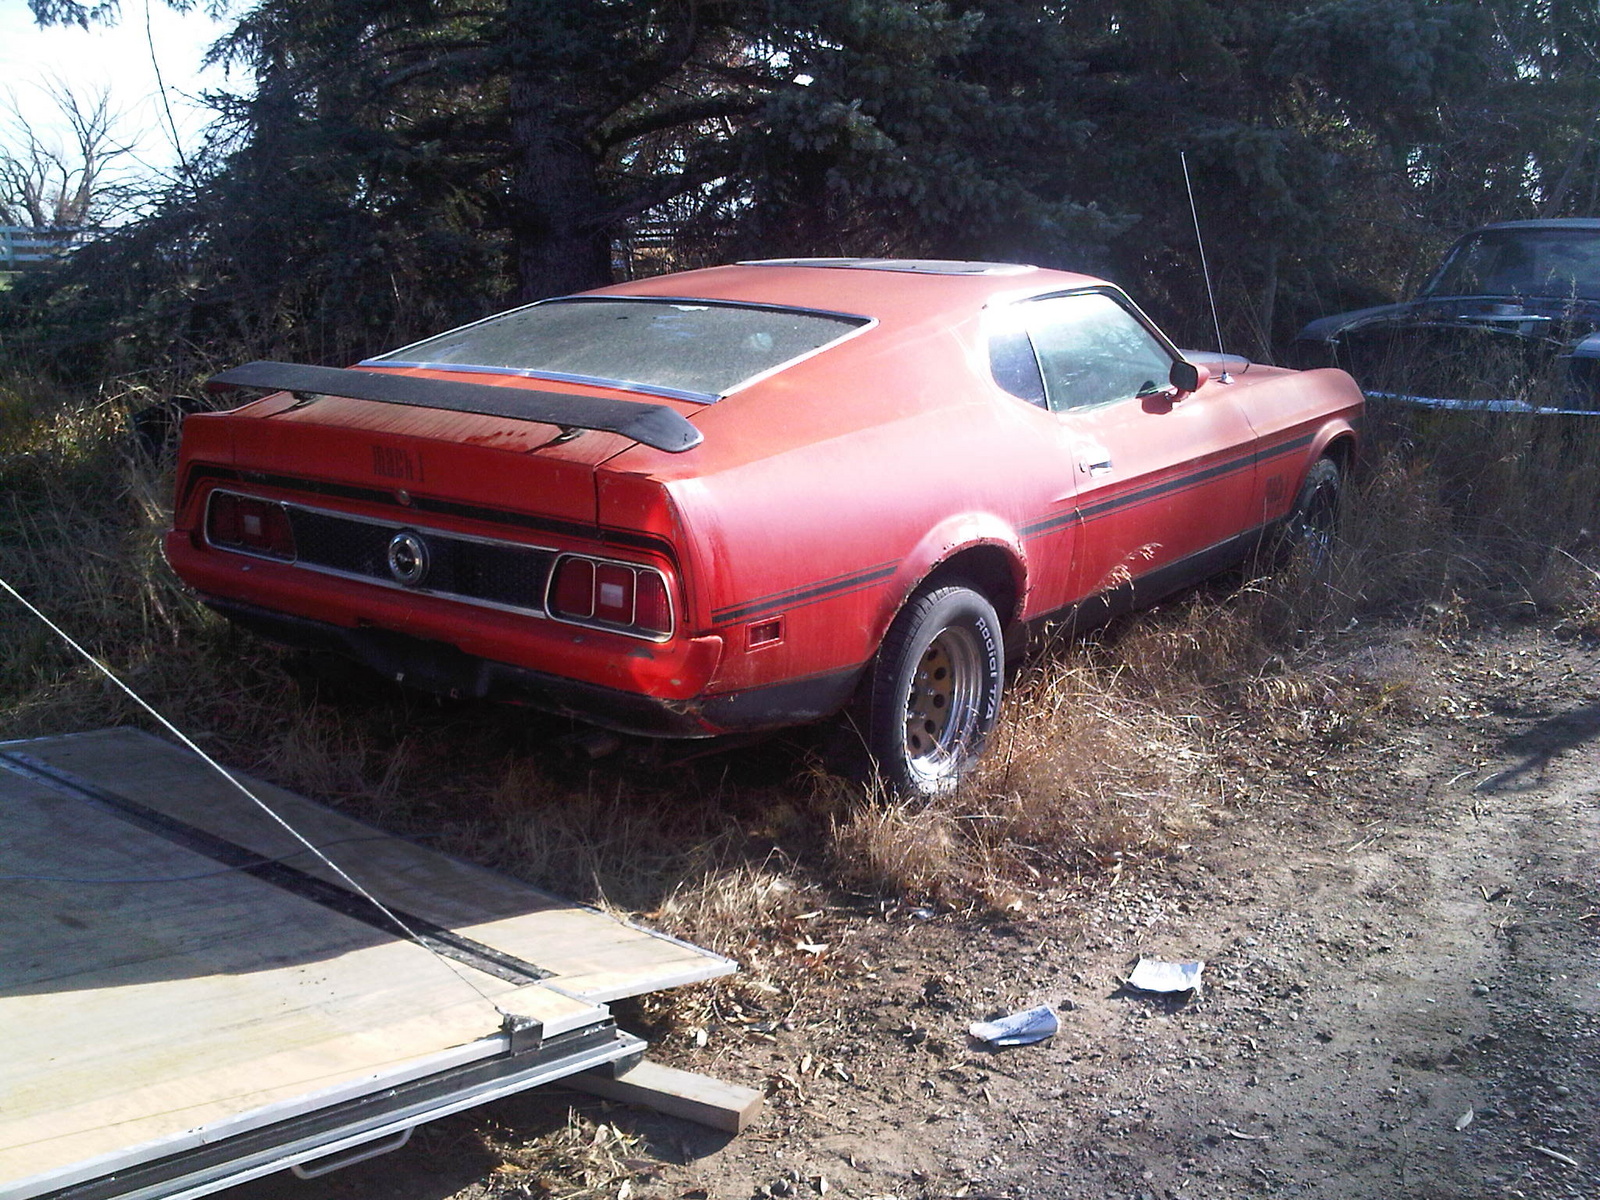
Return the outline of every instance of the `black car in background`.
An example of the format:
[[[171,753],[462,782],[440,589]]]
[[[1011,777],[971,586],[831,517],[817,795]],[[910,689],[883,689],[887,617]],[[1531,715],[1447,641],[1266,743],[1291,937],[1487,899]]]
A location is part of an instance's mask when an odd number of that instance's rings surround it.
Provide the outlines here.
[[[1290,363],[1299,367],[1336,365],[1352,373],[1369,395],[1433,407],[1549,413],[1600,414],[1600,218],[1508,221],[1485,226],[1459,239],[1416,299],[1324,317],[1303,327],[1290,349]]]

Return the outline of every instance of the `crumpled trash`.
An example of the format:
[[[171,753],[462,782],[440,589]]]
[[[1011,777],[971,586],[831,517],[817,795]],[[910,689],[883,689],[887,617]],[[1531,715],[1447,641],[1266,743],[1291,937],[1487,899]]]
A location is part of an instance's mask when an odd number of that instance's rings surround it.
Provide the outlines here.
[[[1058,1031],[1059,1023],[1055,1013],[1047,1004],[1011,1014],[992,1021],[974,1022],[968,1029],[972,1036],[992,1046],[999,1047],[1026,1045],[1046,1040]]]
[[[1205,965],[1204,961],[1170,962],[1141,958],[1124,982],[1129,986],[1142,991],[1165,993],[1192,991],[1198,992],[1201,985],[1201,974]]]

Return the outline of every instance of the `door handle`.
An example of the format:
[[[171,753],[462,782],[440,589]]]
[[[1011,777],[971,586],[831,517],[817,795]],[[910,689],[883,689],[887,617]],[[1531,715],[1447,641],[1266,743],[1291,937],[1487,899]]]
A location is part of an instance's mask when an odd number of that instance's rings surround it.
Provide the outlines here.
[[[1109,473],[1114,466],[1111,457],[1107,454],[1102,457],[1097,457],[1092,460],[1086,460],[1080,461],[1080,469],[1093,477]]]

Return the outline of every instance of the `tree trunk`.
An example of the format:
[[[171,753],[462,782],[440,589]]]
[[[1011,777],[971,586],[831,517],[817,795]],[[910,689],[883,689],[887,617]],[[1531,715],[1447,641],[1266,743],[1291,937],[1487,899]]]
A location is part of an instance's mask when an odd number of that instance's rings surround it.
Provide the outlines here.
[[[575,108],[554,95],[529,73],[517,73],[510,82],[510,128],[514,165],[510,193],[510,228],[522,299],[529,301],[604,285],[612,281],[610,233],[602,217],[605,207],[598,183],[598,161],[579,130]]]

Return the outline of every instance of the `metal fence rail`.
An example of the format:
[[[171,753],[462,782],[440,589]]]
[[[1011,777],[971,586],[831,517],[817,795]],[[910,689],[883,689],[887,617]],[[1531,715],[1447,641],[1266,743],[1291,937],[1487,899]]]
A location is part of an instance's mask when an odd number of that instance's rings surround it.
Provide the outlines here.
[[[62,255],[75,243],[82,231],[77,229],[41,230],[19,226],[0,226],[0,269],[11,269],[24,265],[48,262]]]

